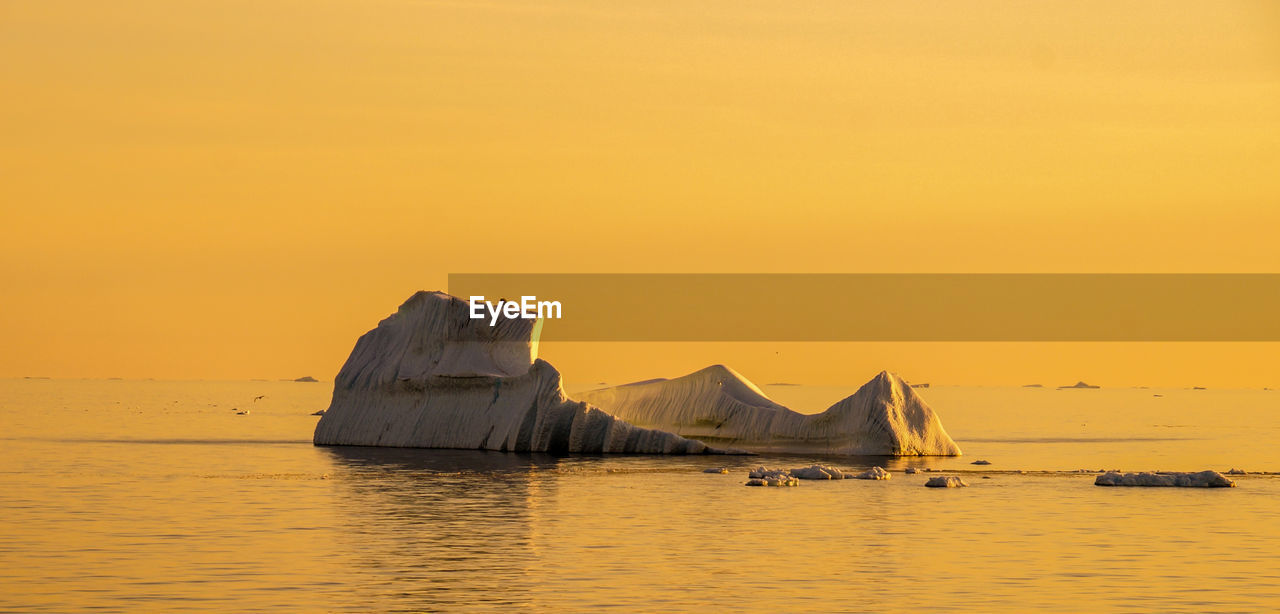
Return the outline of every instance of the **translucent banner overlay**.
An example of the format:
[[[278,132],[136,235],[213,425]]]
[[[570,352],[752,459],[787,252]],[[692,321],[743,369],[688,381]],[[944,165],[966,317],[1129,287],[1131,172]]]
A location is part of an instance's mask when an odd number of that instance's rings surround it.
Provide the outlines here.
[[[561,303],[561,318],[544,321],[542,341],[1280,341],[1280,274],[450,274],[448,293],[466,300],[472,296],[519,301],[523,296]]]

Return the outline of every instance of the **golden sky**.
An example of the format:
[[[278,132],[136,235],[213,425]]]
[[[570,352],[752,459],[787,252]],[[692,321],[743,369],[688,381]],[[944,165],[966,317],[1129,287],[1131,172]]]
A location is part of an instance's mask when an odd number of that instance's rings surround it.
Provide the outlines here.
[[[1280,247],[1280,6],[1272,2],[564,2],[252,0],[215,2],[6,0],[0,11],[0,376],[211,378],[333,376],[357,338],[417,289],[442,289],[450,272],[1278,272]],[[792,349],[784,366],[769,348],[697,346],[672,357],[666,347],[612,348],[567,343],[543,353],[575,379],[612,380],[678,374],[709,362],[727,362],[757,380],[863,381],[881,367],[932,380],[998,383],[1093,377],[1104,382],[1267,386],[1277,348],[1268,344],[1131,346],[1002,344],[824,344]]]

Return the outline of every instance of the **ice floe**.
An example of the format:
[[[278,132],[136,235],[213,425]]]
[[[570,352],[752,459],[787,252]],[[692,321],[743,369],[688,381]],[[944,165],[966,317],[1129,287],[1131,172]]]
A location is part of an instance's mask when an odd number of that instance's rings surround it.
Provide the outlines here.
[[[1122,473],[1115,471],[1110,471],[1098,476],[1095,480],[1095,485],[1100,486],[1164,487],[1235,487],[1235,482],[1222,474],[1211,470],[1197,472],[1150,472]]]
[[[891,478],[891,474],[883,468],[878,466],[852,476],[851,477],[855,479],[872,480],[887,480]]]
[[[955,476],[939,476],[930,478],[924,485],[933,488],[948,488],[965,487],[969,485],[959,477]]]

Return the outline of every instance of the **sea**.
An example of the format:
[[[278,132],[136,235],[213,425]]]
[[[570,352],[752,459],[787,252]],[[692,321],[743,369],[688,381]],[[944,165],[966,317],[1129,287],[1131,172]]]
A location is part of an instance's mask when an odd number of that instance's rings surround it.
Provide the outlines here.
[[[974,612],[1251,612],[1280,610],[1280,391],[1123,388],[1081,389],[936,386],[919,390],[965,453],[955,458],[769,456],[558,456],[475,451],[312,446],[311,433],[331,394],[332,383],[11,379],[0,381],[0,608],[7,612],[417,612],[421,611]],[[1097,471],[1226,471],[1235,468],[1236,489],[1095,487]],[[858,470],[881,465],[893,475],[889,480],[802,481],[796,488],[745,487],[749,468],[792,468],[817,463]],[[851,386],[765,386],[768,396],[803,411],[818,412],[857,389]],[[922,486],[932,475],[959,475],[969,486],[946,490]]]

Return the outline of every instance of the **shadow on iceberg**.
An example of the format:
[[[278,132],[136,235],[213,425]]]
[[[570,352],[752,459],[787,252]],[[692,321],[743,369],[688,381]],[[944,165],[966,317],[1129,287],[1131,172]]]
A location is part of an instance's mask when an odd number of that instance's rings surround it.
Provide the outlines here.
[[[683,454],[717,452],[701,442],[658,430],[637,427],[584,403],[566,397],[558,370],[537,358],[531,319],[500,319],[496,325],[470,318],[467,302],[440,292],[418,292],[374,329],[361,337],[335,380],[332,402],[317,424],[313,440],[315,444],[566,453],[650,453]]]

